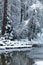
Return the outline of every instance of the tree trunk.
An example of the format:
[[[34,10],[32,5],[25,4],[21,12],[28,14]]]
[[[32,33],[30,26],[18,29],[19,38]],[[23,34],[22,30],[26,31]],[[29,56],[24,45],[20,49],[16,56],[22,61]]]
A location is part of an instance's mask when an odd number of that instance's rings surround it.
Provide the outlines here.
[[[23,16],[23,4],[22,0],[21,1],[21,18],[20,22],[22,22]]]
[[[22,1],[21,4],[21,18],[20,22],[22,22]]]
[[[2,31],[2,35],[4,35],[6,28],[5,28],[7,24],[7,0],[4,0],[4,13],[3,20]]]

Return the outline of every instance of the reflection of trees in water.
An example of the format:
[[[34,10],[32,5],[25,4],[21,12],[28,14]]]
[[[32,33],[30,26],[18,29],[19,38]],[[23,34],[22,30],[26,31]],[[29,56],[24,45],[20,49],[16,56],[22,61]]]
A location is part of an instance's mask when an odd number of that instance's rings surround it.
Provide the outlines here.
[[[14,65],[13,62],[13,58],[12,53],[8,53],[6,57],[7,65]]]
[[[1,55],[1,57],[2,65],[32,65],[34,63],[33,60],[33,59],[28,58],[24,52],[15,52],[11,53],[8,53],[8,54],[4,56],[5,55]]]
[[[13,60],[12,56],[9,55],[11,54],[4,55],[6,54],[1,54],[1,60],[0,58],[1,65],[13,65]]]
[[[2,53],[1,58],[2,65],[6,65],[6,61],[5,63],[6,60],[4,54],[3,55]]]

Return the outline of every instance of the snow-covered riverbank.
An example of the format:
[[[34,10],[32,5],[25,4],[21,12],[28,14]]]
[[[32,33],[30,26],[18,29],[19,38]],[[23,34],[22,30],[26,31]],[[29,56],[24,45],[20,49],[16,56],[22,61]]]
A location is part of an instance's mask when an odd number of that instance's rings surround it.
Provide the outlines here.
[[[36,62],[32,65],[43,65],[43,61],[34,61]]]

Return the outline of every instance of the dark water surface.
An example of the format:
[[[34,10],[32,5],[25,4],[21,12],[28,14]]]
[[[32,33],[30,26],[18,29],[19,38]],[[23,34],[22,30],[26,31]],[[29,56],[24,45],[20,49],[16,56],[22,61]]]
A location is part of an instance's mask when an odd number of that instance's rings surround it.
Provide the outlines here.
[[[3,63],[4,63],[3,60],[6,62],[5,63],[5,64],[6,65],[33,65],[34,62],[39,60],[43,60],[43,48],[42,47],[40,48],[32,48],[32,49],[29,53],[29,51],[24,52],[20,51],[22,52],[17,51],[19,52],[16,51],[11,53],[5,54],[4,54],[5,58],[5,60],[4,57],[2,57],[1,56],[3,55],[0,55],[0,61],[0,65],[4,65]],[[3,58],[3,59],[2,61],[2,58]]]

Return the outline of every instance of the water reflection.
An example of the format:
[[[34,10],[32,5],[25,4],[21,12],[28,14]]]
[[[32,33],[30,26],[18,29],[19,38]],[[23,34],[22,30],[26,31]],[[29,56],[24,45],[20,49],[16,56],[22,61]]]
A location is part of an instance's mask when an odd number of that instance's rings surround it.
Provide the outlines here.
[[[40,65],[40,63],[42,63],[42,60],[43,60],[43,50],[42,49],[43,49],[43,47],[40,48],[37,47],[37,48],[32,48],[32,50],[31,51],[26,51],[26,52],[25,51],[23,52],[23,51],[16,51],[11,53],[4,54],[4,55],[2,54],[2,55],[0,55],[0,65]],[[40,60],[41,62],[39,63]],[[41,65],[42,65],[42,64]]]
[[[28,57],[27,56],[25,53],[26,52],[13,52],[11,53],[6,54],[2,55],[1,54],[1,59],[0,60],[1,64],[0,65],[32,65],[34,63],[33,59],[31,59]]]

